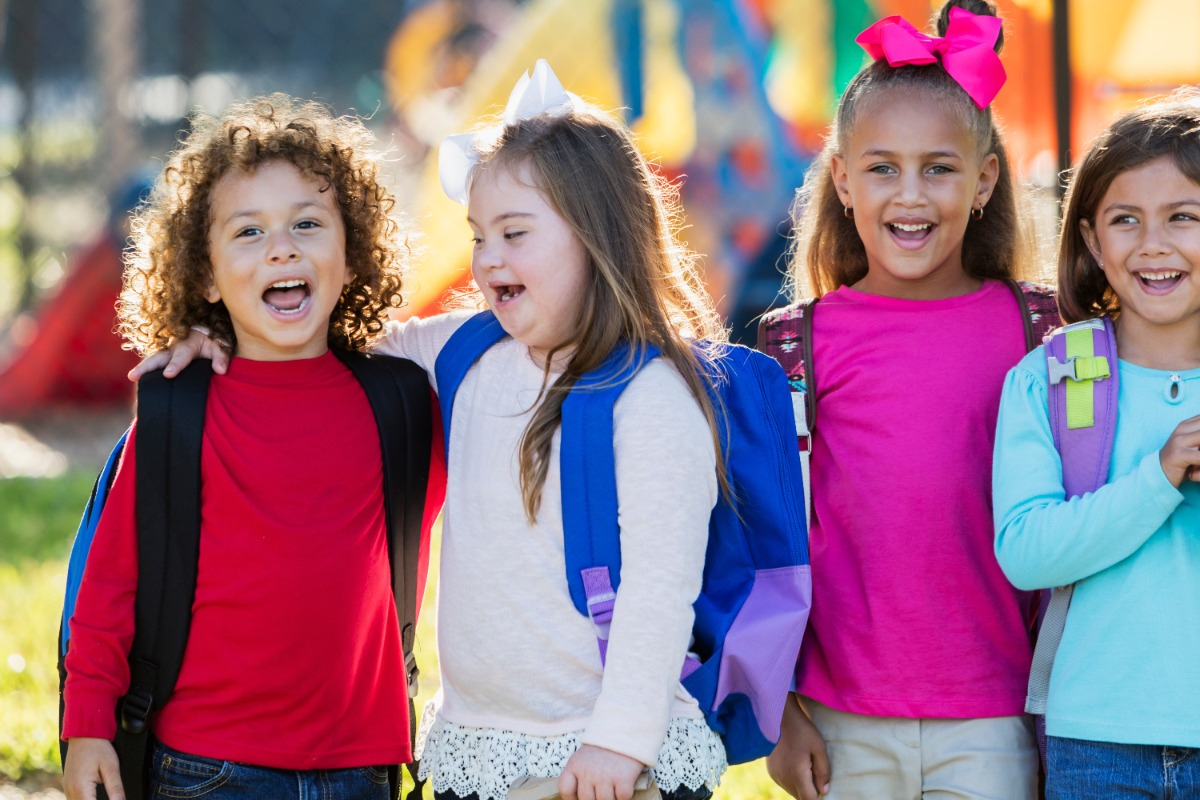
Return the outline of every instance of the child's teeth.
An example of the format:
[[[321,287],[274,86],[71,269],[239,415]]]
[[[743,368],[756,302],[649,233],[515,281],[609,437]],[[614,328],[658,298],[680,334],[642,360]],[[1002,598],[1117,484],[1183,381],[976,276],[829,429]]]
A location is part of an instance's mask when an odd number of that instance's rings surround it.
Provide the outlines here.
[[[306,285],[304,281],[300,280],[288,280],[284,281],[280,281],[272,284],[269,288],[282,289],[294,288],[304,286]]]
[[[1143,279],[1151,281],[1155,281],[1172,280],[1180,276],[1180,272],[1170,272],[1168,273],[1147,273],[1142,275]]]
[[[908,232],[917,232],[926,229],[930,227],[930,223],[916,224],[893,223],[893,226],[900,230]]]

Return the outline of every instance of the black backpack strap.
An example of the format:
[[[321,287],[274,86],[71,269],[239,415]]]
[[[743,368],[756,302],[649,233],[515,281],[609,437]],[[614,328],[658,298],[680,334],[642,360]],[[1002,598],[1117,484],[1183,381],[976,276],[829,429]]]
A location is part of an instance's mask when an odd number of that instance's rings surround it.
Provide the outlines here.
[[[411,361],[385,356],[335,350],[336,355],[353,373],[362,386],[372,408],[379,431],[384,477],[384,499],[389,538],[388,545],[392,574],[394,599],[400,624],[410,705],[410,739],[415,739],[416,714],[413,699],[416,695],[418,671],[414,655],[419,556],[430,466],[433,404],[430,385],[425,371]],[[408,767],[416,786],[410,797],[420,797],[421,784],[416,780],[417,766],[415,762]],[[392,769],[393,797],[399,793],[399,770]]]
[[[201,443],[212,362],[199,359],[170,381],[157,372],[142,377],[138,389],[138,431],[136,447],[136,514],[138,545],[138,583],[135,610],[135,633],[130,654],[131,679],[129,690],[118,706],[118,732],[114,743],[128,800],[144,798],[151,742],[149,716],[165,704],[177,681],[190,626],[199,552]]]
[[[1004,282],[1013,294],[1021,312],[1027,353],[1033,350],[1039,343],[1034,330],[1034,322],[1029,302],[1024,288],[1019,282],[1008,277]]]
[[[810,438],[815,428],[816,404],[816,388],[813,352],[813,332],[815,308],[819,298],[807,298],[798,304],[800,308],[802,332],[801,348],[805,383],[807,388],[805,400],[808,431]]]

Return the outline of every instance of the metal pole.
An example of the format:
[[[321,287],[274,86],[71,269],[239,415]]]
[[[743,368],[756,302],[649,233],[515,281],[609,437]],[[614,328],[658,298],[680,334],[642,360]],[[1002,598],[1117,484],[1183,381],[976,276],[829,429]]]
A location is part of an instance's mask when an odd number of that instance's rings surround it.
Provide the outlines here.
[[[89,5],[92,13],[93,53],[97,67],[101,108],[100,129],[102,136],[98,169],[101,186],[107,193],[124,179],[135,162],[140,131],[129,115],[127,100],[137,74],[139,57],[138,20],[140,4],[119,0],[90,0]]]
[[[1057,143],[1057,164],[1060,178],[1057,185],[1060,201],[1065,191],[1065,182],[1063,178],[1071,166],[1072,116],[1072,77],[1070,51],[1069,0],[1053,0],[1052,11],[1052,34],[1054,85],[1055,123]]]

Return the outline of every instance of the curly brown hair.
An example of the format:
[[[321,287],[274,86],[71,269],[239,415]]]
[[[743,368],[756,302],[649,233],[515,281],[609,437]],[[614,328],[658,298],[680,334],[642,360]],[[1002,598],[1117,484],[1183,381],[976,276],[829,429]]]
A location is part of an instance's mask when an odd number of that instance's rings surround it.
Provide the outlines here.
[[[382,335],[387,309],[401,305],[401,277],[409,252],[396,213],[395,196],[381,182],[373,135],[358,117],[334,115],[326,106],[279,93],[233,104],[219,117],[198,114],[192,119],[190,132],[172,153],[147,202],[136,210],[132,223],[132,246],[125,256],[124,287],[118,304],[119,332],[127,340],[126,347],[144,355],[167,347],[174,339],[185,338],[191,325],[206,325],[215,337],[236,346],[236,338],[224,302],[210,303],[205,296],[213,276],[208,243],[213,189],[223,176],[236,171],[251,173],[267,162],[285,162],[294,165],[305,177],[323,182],[325,190],[333,190],[345,229],[346,263],[353,274],[330,317],[328,340],[331,348],[362,350]]]

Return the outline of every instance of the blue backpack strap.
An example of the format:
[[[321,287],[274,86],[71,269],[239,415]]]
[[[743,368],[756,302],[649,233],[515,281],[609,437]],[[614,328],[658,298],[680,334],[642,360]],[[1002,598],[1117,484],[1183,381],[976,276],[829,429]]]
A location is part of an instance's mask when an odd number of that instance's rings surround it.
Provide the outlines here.
[[[1094,491],[1107,483],[1115,431],[1119,383],[1115,334],[1110,318],[1102,317],[1065,326],[1050,335],[1045,346],[1049,382],[1048,399],[1050,423],[1062,464],[1064,494],[1067,499]],[[1054,588],[1044,614],[1033,657],[1025,711],[1044,716],[1053,661],[1065,627],[1065,621],[1073,593],[1073,585]]]
[[[633,354],[627,345],[618,345],[600,366],[580,378],[562,403],[560,461],[564,546],[568,585],[573,603],[581,613],[592,617],[597,626],[603,656],[615,590],[619,586],[621,565],[614,441],[613,413],[616,401],[640,368],[660,352],[652,346]]]
[[[492,311],[483,311],[471,317],[452,334],[437,356],[434,369],[441,412],[443,420],[443,432],[446,455],[449,459],[451,417],[456,393],[467,373],[484,352],[507,335]]]
[[[73,616],[86,562],[100,516],[113,482],[117,466],[129,435],[127,428],[112,449],[94,484],[80,521],[70,554],[63,610],[61,618],[59,655],[60,662],[65,656],[70,636],[69,622]]]

